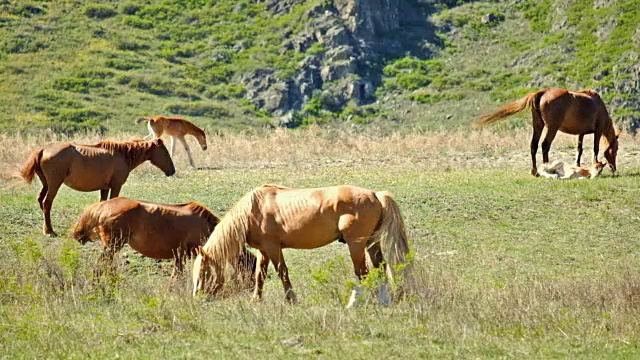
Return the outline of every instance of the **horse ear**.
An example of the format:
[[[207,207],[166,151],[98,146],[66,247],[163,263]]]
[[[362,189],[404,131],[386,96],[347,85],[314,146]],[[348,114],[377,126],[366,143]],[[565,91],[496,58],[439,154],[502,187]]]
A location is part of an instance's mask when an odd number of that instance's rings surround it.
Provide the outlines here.
[[[163,140],[161,138],[158,138],[154,139],[153,143],[158,146],[164,145],[163,144]]]

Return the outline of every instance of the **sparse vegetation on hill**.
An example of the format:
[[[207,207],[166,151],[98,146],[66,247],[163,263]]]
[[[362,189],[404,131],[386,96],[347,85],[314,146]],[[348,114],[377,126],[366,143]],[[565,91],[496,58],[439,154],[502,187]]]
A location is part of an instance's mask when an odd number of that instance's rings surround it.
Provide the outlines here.
[[[533,90],[550,86],[599,89],[621,126],[632,131],[638,126],[640,111],[638,98],[640,31],[639,0],[575,1],[565,4],[548,1],[433,1],[403,0],[354,6],[352,1],[191,1],[74,3],[37,1],[0,3],[0,67],[4,77],[0,89],[0,129],[21,130],[32,127],[70,132],[85,129],[130,129],[130,120],[141,115],[162,113],[192,117],[203,126],[218,127],[277,124],[285,113],[284,125],[291,127],[305,124],[342,122],[388,126],[443,128],[466,126],[471,119],[501,103]]]

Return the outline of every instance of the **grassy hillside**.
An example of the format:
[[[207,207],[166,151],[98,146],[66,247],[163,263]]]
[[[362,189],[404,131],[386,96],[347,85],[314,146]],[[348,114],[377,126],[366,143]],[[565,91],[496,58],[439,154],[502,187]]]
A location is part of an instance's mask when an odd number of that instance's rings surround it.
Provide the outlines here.
[[[5,76],[0,87],[1,107],[0,128],[14,130],[32,126],[68,130],[104,126],[111,129],[130,126],[130,122],[139,115],[174,114],[197,119],[203,126],[236,126],[259,125],[261,113],[243,99],[244,88],[237,84],[237,77],[260,66],[273,65],[279,69],[278,76],[287,77],[301,54],[278,53],[283,30],[295,31],[305,20],[301,15],[307,5],[297,7],[289,14],[272,20],[259,2],[235,1],[216,1],[213,7],[209,1],[186,1],[137,2],[103,1],[99,4],[68,1],[50,1],[10,2],[0,5],[1,65]],[[236,46],[243,47],[243,52],[233,51]]]
[[[625,137],[618,178],[606,173],[596,180],[556,181],[531,177],[528,173],[527,131],[516,131],[514,138],[483,132],[414,134],[389,137],[308,130],[299,132],[277,131],[264,138],[234,134],[212,141],[213,152],[195,152],[198,164],[206,165],[209,170],[187,171],[184,153],[177,160],[178,173],[169,179],[147,164],[133,172],[121,195],[163,202],[199,201],[221,215],[245,192],[264,182],[295,186],[322,186],[345,183],[393,191],[406,221],[415,256],[416,291],[411,297],[386,308],[373,303],[347,312],[344,308],[354,279],[346,247],[338,242],[317,250],[287,250],[285,254],[293,284],[302,303],[294,307],[284,304],[282,286],[272,270],[266,284],[264,302],[252,305],[246,292],[215,299],[191,298],[189,276],[170,282],[170,262],[157,263],[124,249],[115,276],[95,282],[92,274],[99,251],[98,244],[79,245],[65,235],[83,208],[98,199],[98,193],[80,193],[63,186],[54,203],[53,224],[62,236],[52,240],[40,234],[42,217],[35,200],[39,187],[12,180],[0,181],[0,352],[10,358],[111,358],[116,357],[185,358],[211,356],[222,358],[270,357],[369,358],[373,352],[383,358],[638,358],[640,343],[640,292],[637,179],[640,168],[640,142]],[[1,167],[9,169],[45,138],[2,135],[0,139]],[[570,137],[560,136],[554,145],[553,158],[569,158],[573,151]]]
[[[68,131],[83,129],[132,129],[131,120],[138,116],[156,114],[183,115],[206,127],[246,127],[278,122],[252,104],[240,79],[253,70],[268,67],[276,69],[275,78],[287,79],[297,72],[301,58],[326,51],[322,44],[314,43],[302,52],[282,46],[286,38],[304,31],[310,20],[308,10],[322,2],[314,0],[303,1],[279,15],[266,10],[264,3],[249,1],[164,0],[160,2],[5,1],[0,4],[0,70],[4,75],[0,88],[0,130],[22,130],[32,127]],[[479,1],[448,7],[437,1],[422,1],[430,13],[427,21],[435,26],[439,38],[424,38],[424,45],[432,55],[430,59],[406,58],[386,60],[374,103],[362,109],[352,104],[338,112],[330,112],[317,96],[301,110],[304,123],[321,122],[375,123],[381,126],[443,128],[466,127],[471,119],[503,102],[535,89],[551,86],[578,88],[592,87],[601,91],[607,103],[613,105],[615,117],[631,130],[640,117],[636,85],[638,75],[632,68],[638,63],[640,0],[622,0],[599,2],[579,0],[563,5],[550,1],[532,1],[513,3],[506,1]],[[521,119],[506,126],[522,126]]]
[[[404,109],[403,116],[432,128],[446,128],[468,124],[470,119],[527,93],[547,87],[565,87],[575,89],[596,88],[613,110],[613,115],[620,125],[629,130],[640,125],[640,108],[636,86],[640,74],[637,68],[640,45],[640,0],[610,1],[597,5],[592,0],[576,0],[563,5],[552,1],[523,1],[514,6],[511,2],[495,2],[479,1],[436,12],[431,18],[440,30],[444,45],[431,59],[423,60],[409,57],[390,61],[383,71],[387,76],[384,87],[379,93],[387,100],[385,107]],[[506,126],[523,126],[530,115],[526,112]]]

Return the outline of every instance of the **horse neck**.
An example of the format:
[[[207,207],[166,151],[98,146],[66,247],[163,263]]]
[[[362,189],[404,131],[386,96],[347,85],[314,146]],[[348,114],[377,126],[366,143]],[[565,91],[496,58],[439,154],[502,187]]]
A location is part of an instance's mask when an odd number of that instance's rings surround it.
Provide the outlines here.
[[[608,114],[609,113],[606,113],[606,117],[605,124],[603,131],[603,135],[606,142],[607,142],[607,146],[611,146],[616,139],[616,130],[612,120]]]
[[[115,154],[119,155],[123,157],[128,166],[129,170],[132,170],[148,159],[147,155],[149,150],[149,145],[145,142],[133,142],[127,143],[107,142],[103,142],[97,145],[108,150]]]

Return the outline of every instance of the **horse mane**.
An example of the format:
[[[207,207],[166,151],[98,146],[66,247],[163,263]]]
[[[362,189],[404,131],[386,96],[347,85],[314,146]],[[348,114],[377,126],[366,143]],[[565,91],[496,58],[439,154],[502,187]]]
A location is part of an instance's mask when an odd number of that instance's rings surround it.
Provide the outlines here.
[[[203,205],[195,202],[189,202],[182,205],[188,208],[194,212],[198,216],[205,219],[212,227],[212,230],[220,221],[219,217],[214,214],[213,212]]]
[[[211,260],[216,267],[223,268],[227,264],[231,264],[236,271],[237,260],[243,252],[244,246],[247,241],[247,237],[254,207],[262,202],[264,195],[260,188],[256,188],[243,196],[223,217],[215,228],[202,250],[206,256],[211,258]],[[223,276],[222,273],[217,276]]]
[[[86,207],[78,219],[73,226],[71,230],[71,236],[76,240],[83,243],[90,241],[94,230],[97,226],[97,220],[100,216],[95,212],[101,209],[104,202],[97,202]]]
[[[619,134],[608,111],[604,102],[597,91],[592,89],[584,89],[577,92],[583,93],[588,95],[595,100],[598,104],[600,116],[605,117],[605,121],[603,130],[602,134],[604,135],[603,138],[609,147],[616,139]]]
[[[143,162],[149,149],[151,148],[151,143],[141,139],[138,139],[127,142],[107,141],[103,141],[93,145],[87,145],[104,149],[112,153],[117,153],[123,156],[129,166],[133,167]]]

